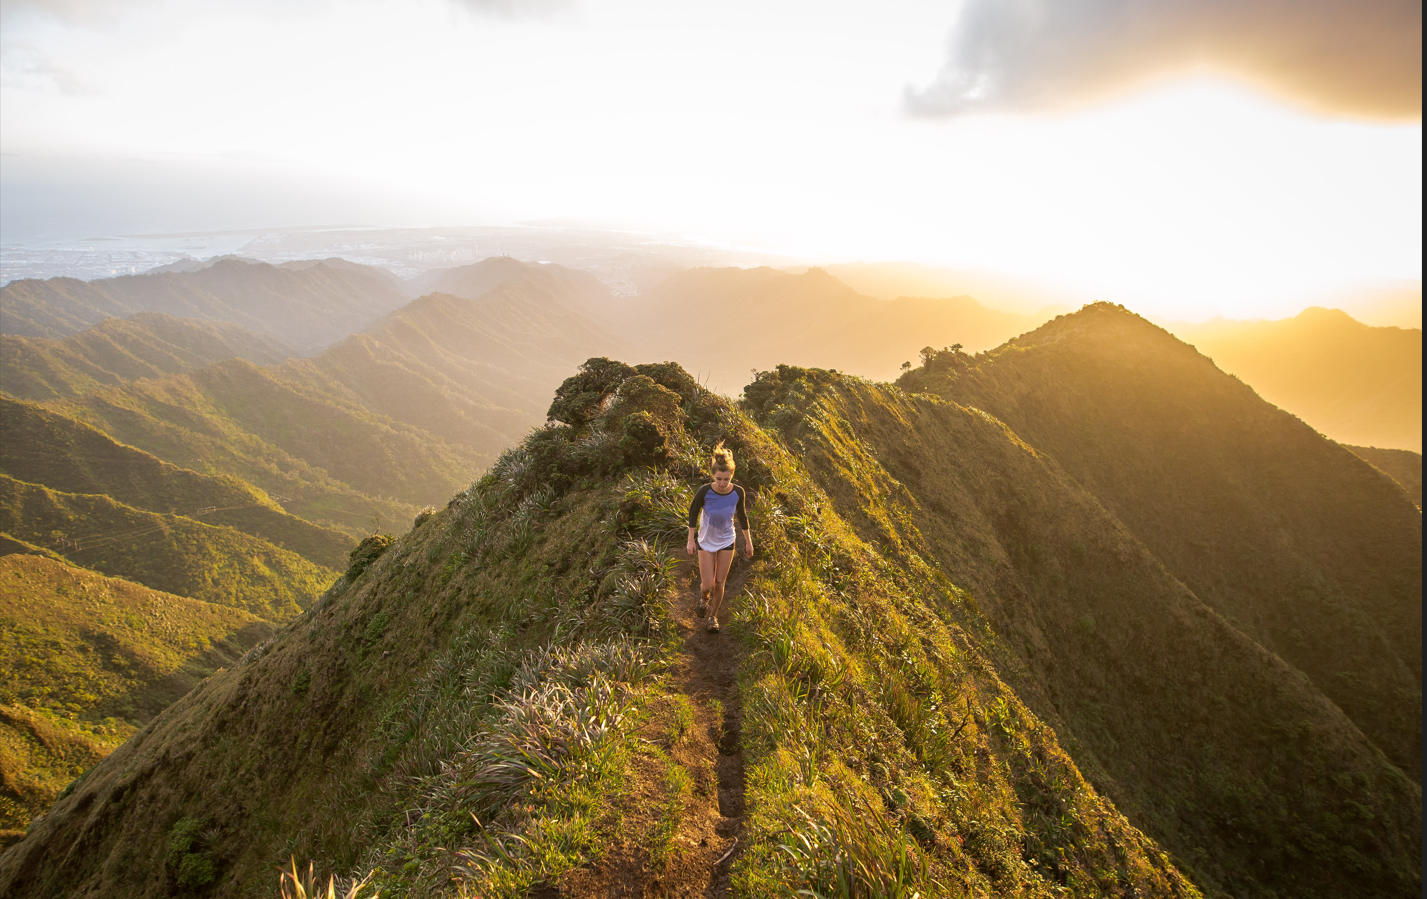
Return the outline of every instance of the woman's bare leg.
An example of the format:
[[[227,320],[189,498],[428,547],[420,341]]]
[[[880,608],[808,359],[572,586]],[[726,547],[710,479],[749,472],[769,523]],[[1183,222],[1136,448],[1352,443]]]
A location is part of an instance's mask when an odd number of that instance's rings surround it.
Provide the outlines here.
[[[731,566],[735,550],[731,548],[710,555],[713,563],[713,588],[710,594],[709,607],[710,622],[717,622],[717,614],[720,608],[724,594],[725,585]]]
[[[716,554],[699,548],[697,552],[699,564],[701,583],[701,606],[708,607],[710,596],[714,590],[717,583],[716,574]]]

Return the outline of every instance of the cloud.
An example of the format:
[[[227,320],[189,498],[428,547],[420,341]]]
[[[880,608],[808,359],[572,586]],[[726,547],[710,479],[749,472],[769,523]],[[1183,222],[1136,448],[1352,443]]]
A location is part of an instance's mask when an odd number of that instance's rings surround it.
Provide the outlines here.
[[[1188,72],[1211,71],[1246,80],[1299,103],[1333,115],[1393,119],[1421,119],[1422,0],[966,0],[948,39],[948,58],[934,82],[919,90],[908,86],[905,105],[913,114],[950,115],[981,110],[1043,110],[1077,105]]]
[[[473,13],[496,16],[507,19],[522,18],[534,18],[545,19],[566,11],[573,6],[572,0],[452,0],[459,6]]]
[[[25,90],[45,90],[56,87],[65,95],[79,97],[99,96],[102,92],[86,78],[66,65],[47,55],[34,46],[23,42],[0,44],[0,72],[7,87]]]

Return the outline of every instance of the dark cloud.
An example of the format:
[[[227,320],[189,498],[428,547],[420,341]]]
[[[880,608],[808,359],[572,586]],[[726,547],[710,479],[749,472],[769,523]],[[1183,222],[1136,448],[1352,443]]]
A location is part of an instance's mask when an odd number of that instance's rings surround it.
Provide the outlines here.
[[[1076,105],[1186,72],[1208,70],[1247,80],[1298,102],[1332,114],[1391,119],[1421,119],[1422,0],[966,0],[948,41],[948,59],[936,79],[922,90],[908,88],[905,101],[912,113],[941,115],[993,109],[1038,110]]]

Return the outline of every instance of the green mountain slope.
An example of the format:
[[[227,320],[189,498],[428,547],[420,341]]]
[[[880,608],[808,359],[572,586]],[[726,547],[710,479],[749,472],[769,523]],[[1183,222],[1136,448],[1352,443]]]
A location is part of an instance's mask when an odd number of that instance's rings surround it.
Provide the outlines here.
[[[418,506],[438,500],[485,466],[490,458],[367,411],[336,381],[307,360],[262,369],[237,359],[180,375],[138,382],[51,404],[56,411],[89,424],[120,442],[138,447],[169,463],[206,473],[234,475],[282,499],[284,508],[309,521],[351,533],[370,530],[376,517],[388,522],[410,518]]]
[[[60,340],[0,335],[0,390],[15,398],[40,401],[75,395],[132,380],[182,372],[232,358],[242,358],[259,365],[276,364],[295,354],[274,340],[228,323],[176,318],[160,313],[139,313],[126,318],[108,318],[83,331]]]
[[[106,496],[63,493],[0,474],[0,531],[57,553],[74,563],[109,575],[131,579],[153,589],[244,610],[268,620],[285,620],[305,607],[331,583],[338,573],[268,542],[228,528],[210,525],[180,515],[162,515],[131,508]]]
[[[477,300],[436,294],[419,299],[312,358],[263,368],[235,359],[168,377],[134,382],[53,402],[51,407],[172,464],[202,472],[235,475],[282,499],[285,508],[304,519],[356,535],[374,522],[408,519],[420,506],[440,502],[490,463],[495,454],[543,422],[547,395],[589,354],[622,348],[624,344],[580,311],[601,288],[591,277],[554,266],[526,265],[506,258],[459,270],[468,286],[482,279],[497,285]]]
[[[897,545],[931,563],[972,596],[1000,636],[1007,679],[1037,713],[1050,722],[1086,773],[1138,827],[1161,843],[1201,887],[1230,894],[1349,895],[1366,883],[1351,876],[1361,855],[1373,856],[1383,888],[1412,870],[1404,854],[1421,793],[1299,674],[1247,638],[1188,591],[1101,504],[1020,436],[983,412],[823,373],[784,369],[763,375],[744,391],[759,420],[795,445],[844,518],[872,544]],[[1347,822],[1354,804],[1365,800],[1394,822],[1387,831],[1368,838]],[[1349,768],[1363,779],[1364,792],[1314,788]],[[1395,862],[1382,863],[1383,838],[1394,845]]]
[[[769,268],[748,269],[697,269],[683,272],[623,304],[617,314],[622,333],[631,337],[647,358],[678,358],[718,389],[734,389],[751,369],[766,369],[779,362],[835,368],[866,377],[887,379],[895,377],[903,361],[915,361],[922,346],[959,343],[976,350],[994,346],[1041,322],[1044,318],[990,310],[967,297],[936,299],[906,297],[883,301],[862,295],[817,267],[797,276]]]
[[[1098,304],[1061,318],[981,357],[943,355],[898,381],[908,391],[930,391],[997,416],[1035,449],[1048,454],[1144,542],[1176,577],[1240,630],[1306,674],[1386,755],[1416,779],[1421,755],[1421,514],[1393,481],[1215,368],[1214,364],[1164,331],[1119,307]]]
[[[544,407],[550,394],[586,357],[627,348],[628,344],[577,310],[586,295],[580,292],[551,293],[544,282],[561,274],[578,274],[553,266],[529,266],[509,260],[518,269],[504,272],[505,280],[475,300],[437,293],[415,300],[367,331],[337,344],[312,361],[347,388],[369,409],[492,455],[517,441],[528,429],[544,423]]]
[[[0,472],[17,479],[68,493],[105,495],[119,502],[143,511],[180,514],[215,525],[224,525],[291,550],[321,565],[340,568],[353,542],[345,534],[313,525],[285,512],[266,495],[236,478],[203,475],[165,463],[145,452],[119,444],[93,428],[35,405],[0,398],[0,429],[6,437],[0,447]]]
[[[1348,449],[1394,479],[1408,494],[1420,508],[1422,496],[1422,455],[1408,450],[1384,449],[1375,447],[1347,446]]]
[[[22,831],[32,818],[49,807],[63,788],[162,710],[220,667],[231,665],[249,648],[273,634],[274,626],[240,610],[170,595],[33,555],[0,556],[0,779],[0,831]]]
[[[309,353],[363,327],[405,301],[399,285],[392,282],[390,274],[347,262],[285,267],[227,257],[196,271],[152,273],[86,282],[65,278],[14,281],[0,289],[0,331],[27,337],[62,338],[111,317],[124,317],[140,312],[159,312],[179,317],[229,322],[274,338]]]
[[[1422,452],[1422,335],[1421,328],[1369,327],[1339,310],[1314,307],[1286,320],[1245,322],[1218,320],[1196,325],[1173,325],[1171,331],[1212,359],[1223,369],[1250,384],[1260,396],[1301,418],[1316,429],[1341,443],[1406,449]]]
[[[1301,676],[1207,608],[1095,499],[1001,423],[978,411],[829,373],[786,368],[762,375],[747,391],[748,418],[672,364],[631,367],[595,358],[559,389],[545,427],[402,539],[368,541],[341,582],[268,645],[186,696],[89,773],[0,860],[0,890],[44,897],[84,892],[160,897],[182,883],[220,897],[270,892],[289,853],[396,895],[599,895],[664,890],[783,897],[835,893],[840,876],[852,895],[1417,896],[1421,793]],[[689,569],[674,556],[701,459],[719,438],[734,447],[752,508],[758,558],[736,564],[725,634],[697,631]]]

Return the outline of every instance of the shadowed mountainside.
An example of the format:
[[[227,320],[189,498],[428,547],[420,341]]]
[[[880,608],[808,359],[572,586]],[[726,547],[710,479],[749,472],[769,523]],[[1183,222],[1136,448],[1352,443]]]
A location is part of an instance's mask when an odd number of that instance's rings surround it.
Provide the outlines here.
[[[1405,449],[1422,452],[1422,330],[1367,326],[1336,309],[1311,308],[1288,320],[1247,322],[1216,320],[1197,325],[1175,324],[1169,330],[1213,360],[1222,369],[1243,379],[1264,399],[1287,410],[1339,443]]]
[[[741,797],[720,865],[741,894],[780,897],[836,891],[839,873],[860,892],[909,895],[1418,896],[1421,794],[1314,685],[1202,603],[1100,502],[1050,459],[984,412],[823,371],[781,367],[749,384],[744,415],[672,363],[636,367],[594,358],[559,388],[544,427],[403,538],[368,540],[341,581],[272,642],[201,685],[91,771],[0,860],[0,889],[44,897],[86,892],[162,897],[181,885],[226,897],[270,890],[289,853],[396,894],[596,895],[577,883],[635,894],[683,884],[691,791]],[[716,440],[729,441],[750,496],[758,558],[740,568],[722,636],[688,631],[686,571],[674,558],[701,463]],[[738,676],[705,741],[685,742],[697,716],[679,675],[693,640],[734,640]],[[690,746],[740,753],[741,766],[708,783]]]
[[[125,317],[141,312],[159,312],[179,317],[229,322],[274,338],[303,352],[312,352],[365,326],[405,301],[402,290],[389,273],[339,260],[278,266],[228,257],[194,271],[143,274],[86,282],[70,278],[16,280],[0,288],[0,332],[29,337],[62,338],[112,317]]]
[[[232,665],[243,653],[275,632],[275,626],[240,610],[158,592],[128,581],[107,577],[35,555],[0,556],[0,782],[0,830],[7,845],[20,837],[31,819],[48,808],[66,785],[218,668]]]
[[[1195,595],[1240,630],[1308,675],[1391,760],[1416,779],[1421,758],[1421,514],[1394,481],[1225,374],[1191,347],[1121,307],[1096,303],[980,356],[942,354],[897,382],[906,390],[931,392],[997,416],[1037,451],[1045,452],[1116,515]]]
[[[277,364],[296,353],[270,338],[228,323],[176,318],[162,313],[139,313],[126,318],[110,318],[61,340],[0,334],[0,391],[15,398],[38,401],[71,396],[141,378],[149,378],[182,372],[238,357],[260,365]]]
[[[1347,446],[1348,449],[1394,479],[1407,493],[1420,508],[1422,495],[1422,457],[1420,453],[1397,449],[1383,449],[1375,447]]]

